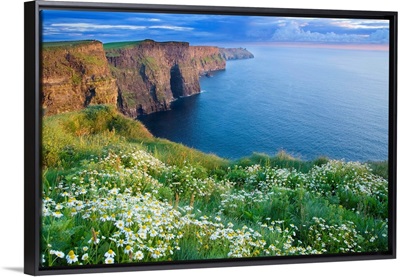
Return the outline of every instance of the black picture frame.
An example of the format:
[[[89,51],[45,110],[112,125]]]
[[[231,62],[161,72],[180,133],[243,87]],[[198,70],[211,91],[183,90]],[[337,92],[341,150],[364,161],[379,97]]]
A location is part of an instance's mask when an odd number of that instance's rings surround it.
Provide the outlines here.
[[[112,272],[152,270],[180,269],[197,268],[239,266],[268,265],[299,263],[392,259],[396,258],[396,173],[397,159],[396,155],[397,143],[397,49],[398,13],[389,11],[332,10],[292,9],[195,6],[139,4],[122,4],[32,1],[25,3],[25,82],[24,105],[25,109],[24,122],[24,209],[24,273],[31,275],[41,275]],[[40,82],[41,70],[40,58],[41,54],[41,30],[39,14],[41,9],[72,10],[121,11],[175,13],[241,15],[277,16],[353,18],[372,19],[388,19],[390,24],[389,73],[389,184],[389,227],[388,231],[389,249],[386,253],[364,253],[356,254],[292,256],[264,258],[235,258],[227,260],[212,260],[169,262],[161,262],[149,264],[123,264],[108,266],[97,265],[81,267],[55,268],[39,268],[40,261],[41,183],[41,121],[42,117],[41,104],[41,86]]]

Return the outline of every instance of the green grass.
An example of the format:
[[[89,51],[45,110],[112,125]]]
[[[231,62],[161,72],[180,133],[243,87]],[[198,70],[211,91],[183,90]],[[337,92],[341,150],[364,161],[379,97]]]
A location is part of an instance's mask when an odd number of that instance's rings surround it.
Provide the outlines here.
[[[262,153],[255,153],[248,157],[244,157],[240,159],[233,162],[233,165],[250,166],[255,164],[259,164],[265,166],[275,167],[280,168],[293,168],[301,172],[305,173],[309,171],[313,166],[317,165],[321,165],[326,163],[330,160],[327,158],[322,156],[316,159],[311,161],[307,161],[295,158],[284,151],[279,151],[276,155],[272,157]]]
[[[89,44],[94,42],[97,40],[76,40],[74,41],[66,41],[48,42],[43,42],[42,45],[44,48],[55,47],[62,47],[62,48],[75,46]]]
[[[117,50],[121,49],[133,47],[138,45],[143,41],[125,41],[121,42],[115,42],[102,44],[105,51],[106,57],[110,58],[115,57],[119,57],[120,55],[119,51]]]
[[[192,148],[163,139],[155,138],[151,134],[139,121],[130,119],[119,113],[115,107],[104,105],[98,105],[94,106],[90,106],[81,111],[62,114],[44,118],[43,127],[43,165],[51,167],[62,164],[64,168],[72,167],[83,158],[93,155],[102,155],[104,148],[126,149],[134,146],[150,152],[157,158],[172,165],[181,165],[186,161],[193,163],[200,163],[210,170],[228,165],[228,161],[211,154],[206,154]]]
[[[138,45],[143,41],[124,41],[122,42],[117,42],[107,43],[103,44],[104,50],[119,49],[134,46]]]
[[[372,170],[373,173],[377,175],[381,176],[387,180],[388,180],[388,176],[389,172],[388,167],[388,161],[371,161],[367,162]]]
[[[114,107],[104,105],[88,106],[81,111],[45,117],[43,121],[43,207],[42,252],[45,266],[63,266],[77,256],[82,264],[101,264],[107,262],[105,255],[111,250],[113,263],[211,259],[235,257],[245,257],[386,251],[388,247],[388,191],[387,180],[383,179],[388,166],[385,162],[363,163],[335,161],[322,157],[313,161],[302,161],[282,152],[273,157],[258,153],[236,161],[230,161],[163,139],[156,138],[138,121],[125,117]],[[118,226],[118,222],[123,222],[124,228]]]
[[[96,66],[103,66],[106,64],[102,56],[92,55],[84,54],[77,52],[72,55],[77,59],[87,66],[91,66],[89,65]]]

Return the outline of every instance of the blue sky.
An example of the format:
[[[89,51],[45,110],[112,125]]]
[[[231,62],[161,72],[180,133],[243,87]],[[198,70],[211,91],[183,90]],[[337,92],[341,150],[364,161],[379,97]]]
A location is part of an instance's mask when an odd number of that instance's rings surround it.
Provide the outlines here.
[[[186,41],[192,44],[219,44],[244,43],[281,42],[300,42],[326,44],[362,44],[387,45],[389,40],[389,24],[387,20],[341,19],[309,18],[278,17],[240,16],[181,14],[142,13],[108,12],[70,11],[44,10],[41,15],[42,19],[43,41],[57,41],[95,39],[105,43],[109,42],[151,39],[158,41]]]

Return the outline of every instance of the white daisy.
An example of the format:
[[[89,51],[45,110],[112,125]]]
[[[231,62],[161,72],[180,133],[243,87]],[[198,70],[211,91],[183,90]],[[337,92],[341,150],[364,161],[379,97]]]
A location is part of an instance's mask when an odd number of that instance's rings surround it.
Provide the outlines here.
[[[60,251],[56,251],[55,255],[60,258],[64,258],[65,256],[65,254],[64,253]]]
[[[133,250],[131,246],[129,245],[127,245],[124,250],[124,253],[127,254],[133,253],[132,252]]]
[[[57,212],[53,212],[53,216],[57,218],[60,218],[64,215],[59,211],[55,211]]]
[[[115,258],[113,257],[117,254],[111,249],[110,249],[103,255],[107,258]]]
[[[114,263],[114,259],[111,257],[109,257],[105,259],[105,264],[113,264]]]
[[[80,256],[76,255],[75,254],[73,250],[71,250],[66,257],[68,264],[70,264],[74,263],[78,261],[78,257]]]
[[[151,257],[156,259],[162,256],[161,252],[159,250],[155,250],[152,254]],[[135,255],[136,257],[136,254]]]
[[[116,242],[117,247],[123,247],[125,243],[123,239],[120,239],[117,241]]]
[[[144,257],[143,252],[139,250],[139,251],[136,252],[134,256],[135,260],[142,260]]]
[[[124,222],[121,220],[117,220],[119,221],[116,221],[114,225],[118,228],[121,229],[125,228],[124,227]]]
[[[147,233],[145,232],[139,232],[138,234],[141,239],[146,239],[147,237]]]
[[[150,232],[150,236],[153,237],[157,236],[158,234],[156,230],[155,229],[151,229]]]

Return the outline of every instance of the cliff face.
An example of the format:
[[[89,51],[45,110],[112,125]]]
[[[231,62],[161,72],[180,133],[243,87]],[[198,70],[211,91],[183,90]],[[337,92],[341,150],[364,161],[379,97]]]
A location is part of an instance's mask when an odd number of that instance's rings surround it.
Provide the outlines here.
[[[150,40],[133,43],[123,46],[117,45],[105,45],[107,59],[110,65],[113,76],[117,79],[119,94],[118,104],[120,108],[124,113],[134,117],[138,115],[151,113],[170,109],[170,104],[175,98],[193,95],[200,92],[199,76],[209,71],[221,70],[225,69],[225,60],[220,56],[218,47],[201,46],[191,47],[188,43],[182,42],[169,42],[161,43]]]
[[[254,55],[246,49],[244,48],[219,48],[219,51],[221,55],[225,60],[229,60],[244,59],[254,58]]]
[[[74,42],[52,43],[44,44],[42,51],[42,90],[43,96],[42,106],[46,115],[50,115],[74,110],[78,110],[90,104],[116,104],[117,101],[118,91],[115,78],[111,74],[103,48],[102,42],[96,41],[82,41],[80,42]]]
[[[209,46],[191,46],[185,42],[157,42],[150,40],[136,42],[124,42],[104,44],[98,41],[84,41],[45,43],[42,50],[42,88],[43,98],[42,105],[46,115],[50,115],[80,109],[90,104],[117,104],[122,112],[132,117],[170,109],[170,104],[174,99],[200,93],[199,77],[211,71],[224,70],[226,65],[226,60],[251,58],[254,56],[244,48],[221,48]]]

